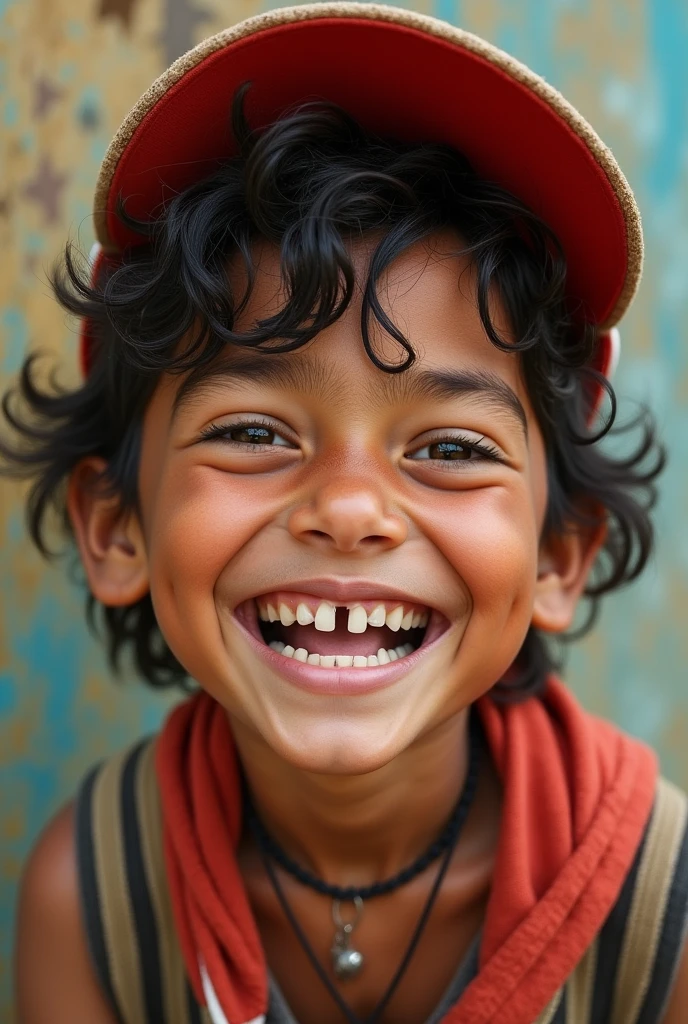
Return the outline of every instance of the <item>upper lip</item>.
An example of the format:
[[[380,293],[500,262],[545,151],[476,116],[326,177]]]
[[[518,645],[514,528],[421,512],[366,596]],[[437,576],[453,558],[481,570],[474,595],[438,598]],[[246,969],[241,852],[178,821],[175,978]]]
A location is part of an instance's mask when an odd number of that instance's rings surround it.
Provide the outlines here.
[[[277,591],[295,591],[326,600],[338,605],[344,605],[357,601],[380,599],[403,602],[430,608],[427,602],[408,592],[385,584],[367,580],[353,579],[346,580],[323,577],[324,578],[290,579],[288,583],[278,583],[270,590],[264,589],[252,596],[256,598]]]

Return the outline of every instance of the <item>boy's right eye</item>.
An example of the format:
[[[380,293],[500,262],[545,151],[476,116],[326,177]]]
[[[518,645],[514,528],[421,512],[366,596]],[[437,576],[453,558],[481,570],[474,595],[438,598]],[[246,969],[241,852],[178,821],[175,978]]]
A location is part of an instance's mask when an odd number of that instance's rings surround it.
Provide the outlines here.
[[[273,425],[259,422],[252,421],[235,423],[211,424],[201,432],[201,440],[221,440],[240,445],[268,447],[273,446],[279,446],[294,447],[291,443],[278,432]]]

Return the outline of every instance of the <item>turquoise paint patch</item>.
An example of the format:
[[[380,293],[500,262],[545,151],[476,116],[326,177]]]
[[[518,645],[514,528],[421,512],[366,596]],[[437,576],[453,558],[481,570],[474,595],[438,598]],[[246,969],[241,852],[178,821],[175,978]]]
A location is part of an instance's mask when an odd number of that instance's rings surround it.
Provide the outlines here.
[[[20,367],[28,347],[28,325],[23,310],[15,305],[5,308],[0,317],[5,337],[3,357],[0,363],[0,369],[3,373],[12,374],[16,373]]]
[[[55,770],[54,763],[49,756],[45,764],[37,763],[35,751],[28,753],[26,758],[15,762],[0,772],[0,783],[3,793],[22,794],[21,809],[23,815],[32,826],[32,835],[22,839],[22,845],[27,846],[32,842],[33,838],[45,823],[46,807],[54,808],[59,797],[58,774]]]
[[[19,100],[15,97],[9,97],[4,104],[3,117],[4,125],[8,128],[12,128],[16,126],[19,121],[19,115],[20,111]]]
[[[0,716],[7,715],[15,710],[17,705],[15,684],[13,679],[7,674],[0,674]]]
[[[68,19],[65,24],[65,32],[68,37],[73,40],[78,40],[84,38],[86,31],[85,25],[81,22],[74,19]]]
[[[103,105],[102,93],[100,88],[94,84],[88,84],[81,92],[77,101],[77,107],[80,109],[86,108],[97,109],[101,109]]]
[[[682,334],[681,327],[672,310],[663,307],[657,310],[655,324],[656,324],[655,345],[661,356],[661,364],[671,375],[672,382],[676,382],[681,372],[685,370],[688,362],[688,352],[686,351],[685,338]]]
[[[522,52],[521,38],[517,28],[510,24],[501,26],[497,33],[496,39],[489,40],[500,48],[524,61],[526,59]]]
[[[614,3],[612,6],[612,15],[615,27],[620,33],[627,34],[632,24],[632,12],[628,10],[627,4],[627,0],[622,0],[622,3]]]
[[[96,139],[91,143],[90,150],[90,157],[96,165],[100,165],[102,162],[106,152],[108,143],[101,139]]]
[[[555,6],[549,3],[543,4],[538,0],[505,0],[503,7],[503,16],[496,38],[492,41],[498,46],[522,61],[539,74],[553,81],[552,72],[556,72],[559,61],[559,53],[556,61],[551,60],[554,56],[554,47],[553,43],[556,14]]]
[[[434,7],[434,15],[438,18],[454,24],[461,25],[461,17],[460,4],[459,0],[435,0]]]
[[[23,516],[17,513],[13,513],[9,518],[7,529],[7,536],[11,544],[18,544],[24,541],[26,534],[26,528]]]
[[[74,62],[66,62],[58,69],[58,77],[61,82],[67,83],[73,80],[76,76],[78,72],[78,65]]]
[[[90,250],[93,243],[92,208],[90,203],[76,196],[70,206],[70,220],[76,223],[77,227],[77,232],[78,244],[82,251],[87,254]]]
[[[662,113],[661,129],[652,153],[652,159],[646,181],[654,196],[660,199],[677,185],[685,155],[685,133],[688,115],[688,8],[681,0],[652,0],[645,5],[649,43],[654,73],[660,95],[660,105]]]
[[[45,238],[41,233],[33,231],[27,231],[22,238],[22,247],[26,252],[34,254],[42,252],[45,247]]]
[[[560,52],[554,45],[556,20],[557,16],[556,7],[550,3],[542,4],[541,0],[528,0],[527,10],[523,19],[527,27],[526,36],[528,44],[528,62],[531,67],[550,81],[555,82],[560,78],[561,68]]]
[[[49,748],[55,757],[66,757],[74,750],[78,743],[72,710],[81,680],[80,646],[77,629],[68,625],[65,630],[61,606],[55,598],[43,594],[24,630],[21,623],[13,623],[13,648],[20,662],[25,668],[26,677],[38,688],[44,689],[43,714]]]

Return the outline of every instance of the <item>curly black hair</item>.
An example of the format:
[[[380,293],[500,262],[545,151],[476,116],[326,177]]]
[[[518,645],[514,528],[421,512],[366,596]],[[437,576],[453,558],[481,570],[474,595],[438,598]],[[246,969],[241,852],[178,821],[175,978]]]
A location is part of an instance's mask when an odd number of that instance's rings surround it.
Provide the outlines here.
[[[653,530],[649,514],[656,498],[655,481],[666,459],[647,409],[616,432],[634,431],[624,457],[611,455],[601,443],[616,421],[616,400],[612,386],[590,367],[597,331],[566,298],[566,264],[560,243],[546,224],[506,190],[478,176],[464,156],[446,145],[402,143],[372,135],[337,106],[313,102],[293,110],[259,133],[251,130],[243,113],[244,87],[231,103],[231,127],[238,153],[208,177],[172,198],[150,223],[132,220],[121,197],[117,215],[142,238],[117,264],[107,263],[95,285],[69,243],[51,281],[62,308],[91,322],[94,341],[88,378],[73,390],[41,382],[35,355],[27,357],[15,388],[5,395],[1,406],[14,434],[0,442],[5,473],[34,479],[27,503],[27,523],[36,546],[49,557],[45,525],[55,511],[68,541],[72,535],[65,505],[65,482],[80,459],[95,454],[107,460],[106,483],[125,508],[137,508],[137,475],[143,414],[161,373],[203,373],[228,345],[256,348],[269,353],[297,350],[342,315],[351,300],[355,282],[350,243],[367,236],[375,242],[364,291],[361,323],[362,343],[373,364],[390,373],[402,373],[415,361],[414,349],[377,300],[376,284],[384,270],[407,248],[439,229],[454,228],[476,270],[476,303],[486,335],[497,348],[520,353],[525,381],[545,442],[550,494],[543,534],[559,533],[575,525],[607,525],[606,539],[588,585],[589,615],[576,636],[592,625],[600,597],[639,576],[652,552]],[[189,685],[189,679],[160,634],[149,595],[129,607],[104,607],[88,597],[89,621],[105,634],[110,660],[116,670],[125,650],[132,654],[138,671],[151,686]],[[287,297],[283,309],[244,332],[235,331],[236,316],[245,308],[254,282],[252,247],[260,239],[278,245]],[[539,691],[560,657],[541,633],[531,627],[508,680],[493,689],[496,699],[515,700]],[[381,361],[370,338],[373,320],[398,342],[402,359],[391,366]],[[233,295],[227,281],[227,260],[238,255],[244,262],[249,286],[242,296]],[[491,319],[489,299],[496,291],[507,314],[511,336],[507,342]],[[606,391],[608,412],[602,424],[590,425],[592,394],[601,387]]]

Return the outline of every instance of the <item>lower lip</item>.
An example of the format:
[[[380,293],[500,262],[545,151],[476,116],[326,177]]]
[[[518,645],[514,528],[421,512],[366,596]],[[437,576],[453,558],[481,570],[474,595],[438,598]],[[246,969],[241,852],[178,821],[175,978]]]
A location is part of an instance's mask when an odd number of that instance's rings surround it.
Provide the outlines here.
[[[312,665],[286,657],[270,648],[263,640],[260,632],[255,604],[251,601],[240,607],[234,614],[234,621],[255,653],[268,666],[297,687],[314,694],[348,696],[374,693],[391,685],[410,672],[439,641],[446,631],[446,625],[436,613],[432,613],[422,645],[414,652],[386,665],[364,668],[340,668],[330,669]]]

